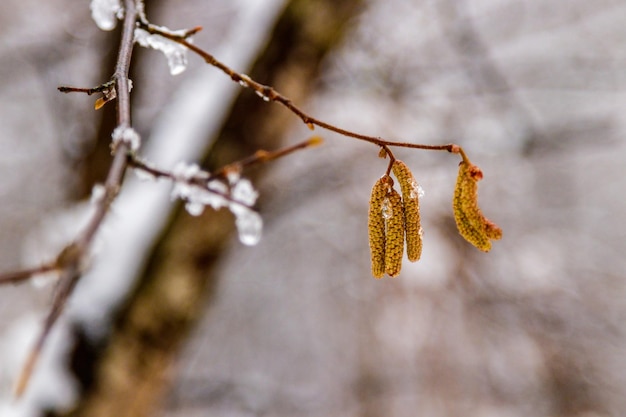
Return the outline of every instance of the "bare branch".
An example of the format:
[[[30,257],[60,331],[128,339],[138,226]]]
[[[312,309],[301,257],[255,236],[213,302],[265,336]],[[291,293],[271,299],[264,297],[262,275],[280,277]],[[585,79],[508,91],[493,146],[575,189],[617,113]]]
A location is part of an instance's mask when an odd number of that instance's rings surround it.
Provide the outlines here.
[[[300,118],[308,127],[312,129],[317,126],[344,136],[368,142],[379,146],[411,148],[424,150],[447,151],[455,154],[461,148],[456,144],[432,145],[393,141],[378,137],[366,135],[338,127],[309,115],[294,104],[289,98],[282,95],[272,87],[264,85],[255,81],[248,76],[244,74],[239,73],[217,59],[212,55],[199,47],[189,42],[185,37],[178,34],[163,30],[159,27],[141,20],[140,25],[143,29],[152,34],[157,34],[180,44],[183,45],[204,59],[206,63],[219,69],[227,75],[234,81],[245,87],[253,89],[263,100],[278,102]]]
[[[127,154],[129,150],[129,145],[121,141],[116,150],[115,156],[105,184],[105,196],[98,201],[95,213],[87,226],[74,242],[66,247],[59,255],[53,266],[61,269],[61,279],[53,300],[52,307],[46,319],[42,330],[23,370],[16,386],[16,395],[20,396],[26,388],[31,374],[35,366],[41,350],[52,328],[58,319],[83,272],[82,267],[92,242],[121,186],[127,166]],[[135,25],[138,15],[134,0],[125,0],[125,14],[122,35],[117,62],[113,78],[117,101],[117,116],[118,126],[131,127],[131,119],[128,74],[134,41],[133,34]]]

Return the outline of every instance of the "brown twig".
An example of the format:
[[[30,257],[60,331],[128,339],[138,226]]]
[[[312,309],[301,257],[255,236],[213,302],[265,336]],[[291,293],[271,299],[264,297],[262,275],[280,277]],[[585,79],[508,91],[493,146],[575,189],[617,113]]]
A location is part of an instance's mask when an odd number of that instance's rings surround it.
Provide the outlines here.
[[[259,163],[264,163],[278,159],[300,150],[320,145],[323,140],[317,136],[313,136],[307,140],[291,146],[285,147],[275,151],[258,150],[253,155],[226,166],[217,171],[211,176],[224,176],[229,170],[236,169],[240,170]]]
[[[273,151],[259,150],[252,155],[248,157],[225,166],[213,173],[204,172],[203,174],[186,180],[189,185],[199,187],[208,192],[219,196],[230,202],[252,209],[250,206],[233,198],[227,193],[214,189],[208,187],[207,184],[211,181],[217,180],[221,181],[225,179],[228,173],[234,171],[240,171],[255,164],[269,162],[286,156],[294,152],[322,144],[322,139],[316,135],[307,140],[296,144]],[[156,178],[165,178],[174,181],[181,181],[173,172],[155,167],[140,159],[135,154],[128,154],[128,164],[133,168],[144,172]],[[227,182],[225,186],[230,186]]]
[[[51,262],[38,267],[26,269],[18,271],[6,273],[0,275],[0,285],[5,284],[15,284],[20,283],[29,279],[36,275],[45,273],[53,271],[57,269],[56,263]]]
[[[221,197],[230,203],[233,203],[247,208],[252,210],[253,208],[247,204],[233,198],[229,193],[210,188],[208,186],[209,182],[213,180],[218,180],[217,175],[210,175],[209,173],[203,172],[204,175],[200,175],[184,180],[185,183],[192,186],[200,188],[207,192]],[[165,178],[175,182],[182,180],[172,172],[154,167],[134,156],[129,155],[129,159],[128,163],[130,167],[144,172],[156,178]],[[184,201],[188,201],[185,198],[180,198]],[[228,188],[229,184],[225,183]]]
[[[86,93],[87,95],[91,95],[97,93],[103,93],[113,88],[115,83],[114,79],[107,82],[91,88],[87,88],[67,86],[60,86],[57,88],[59,92],[66,93],[75,93],[73,92],[82,93]]]
[[[139,24],[141,28],[152,34],[156,34],[180,44],[184,46],[204,59],[206,63],[217,68],[226,74],[234,81],[245,87],[253,89],[256,93],[266,101],[271,101],[278,102],[300,118],[305,124],[311,128],[317,126],[344,136],[368,142],[379,146],[412,148],[425,150],[446,151],[457,154],[460,147],[454,144],[436,145],[419,144],[406,142],[397,142],[378,137],[366,135],[344,129],[318,119],[306,113],[298,107],[288,98],[284,96],[270,86],[267,86],[255,81],[245,74],[241,74],[215,58],[214,56],[188,41],[185,37],[161,29],[144,21],[140,21]]]
[[[94,237],[109,210],[112,201],[119,191],[123,180],[124,173],[128,165],[126,156],[129,150],[128,144],[121,142],[117,148],[116,153],[105,183],[105,197],[98,201],[95,212],[87,226],[74,242],[66,247],[59,255],[54,264],[55,268],[61,267],[61,278],[52,303],[52,307],[45,321],[44,326],[31,352],[19,378],[15,391],[17,396],[21,395],[26,387],[42,348],[52,328],[61,314],[69,297],[72,293],[82,274],[82,267]],[[117,124],[123,128],[130,128],[131,122],[129,87],[128,75],[134,40],[134,30],[138,15],[134,0],[124,0],[125,14],[121,40],[115,72],[112,79],[116,91],[117,103]]]

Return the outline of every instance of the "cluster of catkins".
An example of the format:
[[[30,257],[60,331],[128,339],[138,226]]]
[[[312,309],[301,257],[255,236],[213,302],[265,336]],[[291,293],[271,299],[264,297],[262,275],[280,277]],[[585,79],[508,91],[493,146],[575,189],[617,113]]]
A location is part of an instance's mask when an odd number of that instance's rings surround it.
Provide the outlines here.
[[[420,259],[422,250],[422,229],[420,224],[419,201],[421,189],[406,164],[396,159],[392,166],[392,171],[400,185],[402,196],[395,190],[393,179],[387,174],[378,179],[372,190],[369,207],[368,229],[371,257],[372,273],[375,278],[381,278],[386,274],[392,277],[398,276],[401,270],[405,241],[409,261],[414,262]],[[480,250],[489,251],[491,247],[491,241],[502,238],[502,229],[482,215],[477,202],[477,183],[482,177],[482,171],[465,158],[460,165],[453,200],[453,210],[458,230],[465,239]]]
[[[385,273],[392,277],[396,277],[400,273],[405,239],[407,247],[407,254],[410,261],[414,262],[420,259],[422,248],[422,230],[420,225],[419,202],[420,189],[408,167],[401,160],[395,160],[392,167],[393,173],[400,184],[402,196],[393,188],[394,182],[390,175],[385,175],[376,182],[372,190],[369,208],[368,230],[372,264],[372,274],[377,278],[382,278]]]

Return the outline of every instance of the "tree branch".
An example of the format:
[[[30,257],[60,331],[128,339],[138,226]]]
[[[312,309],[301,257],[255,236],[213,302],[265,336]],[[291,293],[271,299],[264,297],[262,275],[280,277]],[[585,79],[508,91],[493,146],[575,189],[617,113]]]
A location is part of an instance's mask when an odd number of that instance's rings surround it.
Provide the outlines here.
[[[219,69],[242,86],[251,88],[265,101],[273,101],[279,103],[296,115],[311,129],[317,126],[344,136],[368,142],[383,147],[400,147],[427,150],[446,151],[459,154],[460,146],[454,144],[432,145],[392,141],[379,137],[367,135],[344,129],[309,115],[297,106],[287,97],[281,94],[272,87],[255,81],[247,75],[239,73],[217,59],[212,55],[201,48],[189,42],[185,36],[162,29],[141,19],[139,23],[141,28],[152,34],[156,34],[181,44],[204,59],[206,63]]]
[[[87,226],[74,242],[66,247],[61,253],[53,265],[61,271],[61,277],[58,288],[54,296],[51,309],[45,321],[44,326],[29,356],[16,385],[16,395],[20,396],[24,391],[49,332],[61,314],[68,299],[82,275],[84,264],[95,235],[104,220],[113,200],[119,192],[127,165],[127,154],[130,146],[125,142],[121,142],[115,150],[115,156],[105,183],[105,196],[96,203],[96,211]],[[125,13],[122,36],[115,72],[113,77],[117,99],[117,116],[118,126],[125,128],[130,128],[131,122],[129,84],[128,76],[134,41],[134,29],[138,14],[135,4],[135,0],[124,0]],[[39,271],[31,270],[31,275]]]

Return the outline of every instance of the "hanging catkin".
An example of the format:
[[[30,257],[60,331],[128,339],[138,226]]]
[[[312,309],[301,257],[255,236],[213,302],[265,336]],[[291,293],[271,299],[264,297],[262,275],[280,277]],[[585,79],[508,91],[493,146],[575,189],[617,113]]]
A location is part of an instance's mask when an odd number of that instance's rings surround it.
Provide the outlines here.
[[[398,276],[400,272],[404,250],[404,232],[405,228],[404,215],[404,211],[400,195],[393,187],[388,194],[384,204],[383,215],[386,221],[385,269],[385,271],[389,276],[394,277]]]
[[[396,160],[393,165],[393,172],[400,184],[404,211],[405,223],[405,233],[407,249],[407,254],[409,261],[414,262],[420,260],[422,249],[422,231],[420,222],[419,203],[420,188],[409,168],[403,161]]]
[[[368,225],[369,243],[370,248],[372,273],[375,278],[382,278],[385,272],[385,243],[386,239],[385,234],[385,219],[383,216],[383,205],[386,199],[387,193],[390,186],[391,177],[384,176],[375,183],[372,189],[369,207]]]
[[[478,195],[477,188],[477,183],[482,177],[482,172],[478,167],[465,160],[460,163],[454,194],[453,203],[453,209],[456,222],[459,233],[469,242],[479,249],[485,251],[489,251],[491,247],[491,239],[496,240],[502,238],[502,231],[497,225],[486,218],[482,213],[478,205],[477,199]]]

